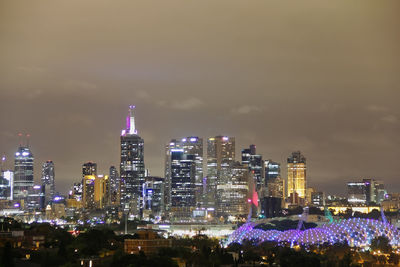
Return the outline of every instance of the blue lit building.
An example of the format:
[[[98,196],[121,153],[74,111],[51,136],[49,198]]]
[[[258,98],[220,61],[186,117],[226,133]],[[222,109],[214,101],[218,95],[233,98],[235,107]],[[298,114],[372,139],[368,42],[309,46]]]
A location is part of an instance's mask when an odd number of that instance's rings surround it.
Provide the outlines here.
[[[195,156],[190,154],[185,154],[183,149],[172,149],[171,152],[171,182],[170,180],[171,188],[170,196],[171,202],[171,213],[174,218],[191,218],[192,212],[196,205],[195,182],[195,171],[196,167],[195,160]]]
[[[30,148],[26,146],[20,146],[15,154],[14,169],[14,199],[18,201],[22,200],[26,202],[29,194],[32,190],[34,185],[34,157],[30,150]]]

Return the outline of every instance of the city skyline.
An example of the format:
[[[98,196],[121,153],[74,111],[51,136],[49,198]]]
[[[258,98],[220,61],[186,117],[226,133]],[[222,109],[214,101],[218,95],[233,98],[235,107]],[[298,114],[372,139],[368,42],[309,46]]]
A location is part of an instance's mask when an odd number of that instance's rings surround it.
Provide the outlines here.
[[[322,191],[325,191],[327,195],[332,194],[336,194],[340,196],[346,196],[346,184],[354,180],[359,179],[376,179],[381,180],[385,183],[385,179],[381,177],[365,176],[356,176],[354,177],[350,177],[345,183],[340,185],[340,186],[344,188],[342,192],[337,193],[330,190],[326,190],[319,186],[318,181],[311,182],[306,182],[304,189],[310,187],[317,188]],[[115,167],[112,165],[106,167],[102,166],[99,169],[97,162],[91,160],[83,162],[80,166],[80,179],[81,179],[86,175],[92,175],[92,173],[85,173],[86,165],[94,166],[94,174],[107,175],[110,168]],[[236,155],[233,161],[239,163],[243,158],[243,153],[248,150],[248,147],[255,149],[256,145],[252,144],[247,147],[240,148],[236,147],[235,150]],[[2,161],[2,166],[3,170],[10,170],[14,171],[14,157],[15,153],[11,159],[4,154],[3,158],[7,159]],[[27,136],[24,144],[24,137],[21,138],[21,133],[19,133],[18,136],[19,141],[18,150],[16,153],[22,148],[31,150],[31,145],[29,139],[31,138],[30,135]],[[288,171],[287,169],[289,165],[286,161],[281,162],[277,162],[284,167],[280,170],[281,178],[287,183],[288,181]],[[146,167],[146,173],[148,170],[148,177],[155,177],[157,176],[165,178],[165,170],[166,166],[164,161],[162,163],[163,170],[162,168],[163,173],[160,175],[155,175],[150,169]],[[77,180],[73,180],[71,184],[67,185],[66,191],[60,190],[56,187],[54,191],[60,194],[66,194],[70,190],[74,183],[78,183],[80,181],[78,178]],[[187,138],[196,138],[203,139],[202,137],[192,136],[187,137],[183,137],[178,139],[171,139],[167,143],[167,147],[170,146],[171,141],[178,142],[185,143]],[[37,171],[41,174],[40,178],[36,177],[36,171],[34,177],[34,184],[41,184],[43,181],[43,169]],[[54,169],[54,162],[50,160],[40,163],[35,160],[33,165],[39,165],[43,166],[50,161]],[[207,160],[207,148],[208,148],[207,144],[203,144],[205,145],[203,149],[205,163]],[[219,134],[218,138],[230,140],[230,138],[237,139],[233,136],[229,137],[220,135]],[[300,153],[301,151],[293,151],[285,158],[288,160],[290,155],[291,157],[296,153]],[[259,155],[265,158],[265,162],[269,162],[271,158],[266,157],[262,154]],[[207,165],[208,164],[204,163],[202,172],[207,170]],[[215,137],[205,137],[204,140],[214,140]],[[395,192],[395,189],[388,187],[388,192]],[[134,126],[134,135],[137,136],[137,130]],[[126,125],[129,129],[128,116],[126,121]],[[126,132],[123,131],[121,136],[123,137]],[[129,109],[129,113],[132,107],[130,104]],[[242,153],[237,154],[238,150]],[[103,171],[104,168],[109,170]],[[163,148],[165,153],[165,145]],[[55,179],[56,184],[58,179]],[[164,155],[164,159],[165,161],[165,154]],[[307,178],[309,175],[307,173]],[[288,194],[290,192],[285,192]]]
[[[300,150],[307,158],[307,182],[319,190],[345,194],[347,182],[362,178],[376,178],[390,185],[389,190],[399,191],[397,153],[400,142],[400,112],[398,102],[400,91],[397,13],[399,2],[375,3],[369,0],[359,6],[342,1],[331,3],[308,1],[286,5],[282,3],[243,3],[239,2],[183,4],[177,0],[162,4],[155,10],[151,3],[134,3],[110,6],[100,1],[94,11],[89,3],[65,3],[61,9],[50,2],[20,4],[13,0],[1,3],[0,34],[6,41],[0,43],[0,122],[0,152],[7,154],[7,167],[11,169],[18,144],[18,133],[31,134],[30,146],[35,157],[35,181],[39,182],[42,163],[50,159],[55,163],[57,191],[64,192],[80,179],[82,163],[89,161],[97,162],[100,173],[107,174],[110,166],[119,166],[119,130],[123,128],[128,104],[137,104],[137,126],[145,143],[145,165],[154,176],[163,176],[164,145],[173,137],[198,136],[205,139],[219,134],[236,137],[236,156],[251,144],[257,145],[257,153],[282,165],[282,176],[286,177],[285,159],[294,151]]]

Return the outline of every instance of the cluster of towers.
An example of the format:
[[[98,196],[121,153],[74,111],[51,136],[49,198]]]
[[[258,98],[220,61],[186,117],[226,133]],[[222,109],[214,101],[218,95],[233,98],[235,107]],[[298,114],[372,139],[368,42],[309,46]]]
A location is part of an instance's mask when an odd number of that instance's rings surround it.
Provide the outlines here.
[[[122,130],[120,138],[120,167],[111,166],[108,175],[97,174],[97,164],[93,162],[83,163],[81,181],[74,184],[66,200],[68,206],[90,211],[114,207],[132,216],[143,217],[165,217],[171,220],[190,220],[195,217],[215,217],[247,216],[251,205],[255,206],[254,211],[261,215],[264,208],[263,201],[273,199],[282,205],[285,200],[292,204],[303,204],[306,198],[306,158],[299,152],[295,152],[287,159],[287,180],[282,178],[280,164],[271,160],[265,160],[262,155],[257,153],[255,144],[241,150],[241,161],[236,160],[235,137],[219,136],[207,138],[205,143],[201,137],[193,136],[171,140],[165,147],[165,177],[150,176],[144,165],[144,141],[136,129],[134,112],[135,106],[130,106],[125,129]],[[41,185],[34,185],[33,166],[34,158],[29,146],[21,145],[15,155],[14,170],[2,170],[1,198],[16,201],[26,209],[45,208],[56,196],[54,163],[49,160],[42,165]]]
[[[14,156],[14,169],[7,169],[5,165],[5,155],[2,159],[0,181],[0,199],[12,201],[14,206],[20,208],[31,211],[42,209],[50,202],[53,200],[56,194],[55,189],[55,173],[53,161],[49,160],[43,163],[41,180],[39,184],[35,184],[34,179],[34,156],[28,144],[24,145],[21,142]]]
[[[304,156],[299,152],[294,152],[288,159],[288,172],[287,193],[285,186],[285,179],[281,178],[280,164],[270,160],[264,160],[262,156],[256,153],[256,148],[253,144],[247,149],[243,149],[241,155],[241,161],[236,160],[235,137],[217,136],[208,138],[205,145],[202,138],[194,136],[178,139],[173,139],[165,146],[165,178],[149,176],[144,163],[144,140],[139,135],[135,125],[134,106],[129,106],[129,115],[126,119],[126,128],[122,130],[120,140],[120,168],[119,173],[114,169],[116,179],[103,178],[110,184],[104,188],[113,188],[113,193],[106,193],[108,199],[114,198],[119,200],[118,204],[125,212],[139,217],[151,215],[156,216],[164,216],[174,219],[184,220],[199,216],[232,216],[247,215],[251,204],[258,206],[261,198],[270,197],[284,199],[289,198],[293,204],[300,204],[305,197],[306,183],[306,162]],[[96,184],[96,179],[92,178],[82,184]],[[257,211],[261,212],[261,204]],[[117,203],[109,200],[107,203]]]

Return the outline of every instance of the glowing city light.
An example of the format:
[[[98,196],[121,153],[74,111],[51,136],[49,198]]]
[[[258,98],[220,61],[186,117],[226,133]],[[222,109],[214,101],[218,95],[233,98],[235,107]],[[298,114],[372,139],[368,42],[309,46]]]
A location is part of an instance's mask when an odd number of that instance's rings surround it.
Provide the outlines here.
[[[315,245],[327,243],[332,244],[344,242],[353,247],[369,247],[373,239],[380,236],[386,236],[389,240],[391,245],[396,247],[400,245],[400,231],[391,224],[371,219],[352,218],[335,223],[326,224],[320,227],[304,230],[288,230],[284,231],[272,230],[264,230],[255,228],[256,224],[252,223],[246,223],[232,233],[228,240],[227,244],[236,243],[241,243],[246,240],[253,241],[260,243],[267,241],[274,241],[280,243],[289,243],[292,245]]]

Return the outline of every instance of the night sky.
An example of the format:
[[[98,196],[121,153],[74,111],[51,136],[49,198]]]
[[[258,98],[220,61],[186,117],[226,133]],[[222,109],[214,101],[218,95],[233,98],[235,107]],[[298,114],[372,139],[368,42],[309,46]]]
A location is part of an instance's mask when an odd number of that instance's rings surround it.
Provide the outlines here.
[[[64,194],[73,183],[80,180],[82,163],[90,160],[98,163],[100,173],[107,173],[110,165],[119,165],[119,138],[130,103],[136,105],[136,120],[139,133],[145,140],[145,163],[153,175],[163,175],[164,145],[172,138],[196,135],[204,138],[217,135],[236,136],[237,159],[242,148],[254,143],[259,153],[284,165],[291,151],[302,150],[308,161],[308,184],[329,193],[345,193],[347,181],[370,177],[382,179],[390,192],[400,191],[400,167],[399,160],[400,136],[400,1],[255,1],[213,0],[191,1],[82,0],[44,1],[0,0],[0,151],[8,156],[8,167],[13,166],[13,157],[18,145],[18,133],[29,133],[32,151],[35,156],[35,180],[39,181],[42,162],[49,159],[55,161],[57,190]]]

